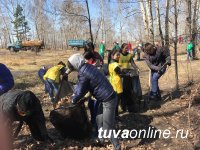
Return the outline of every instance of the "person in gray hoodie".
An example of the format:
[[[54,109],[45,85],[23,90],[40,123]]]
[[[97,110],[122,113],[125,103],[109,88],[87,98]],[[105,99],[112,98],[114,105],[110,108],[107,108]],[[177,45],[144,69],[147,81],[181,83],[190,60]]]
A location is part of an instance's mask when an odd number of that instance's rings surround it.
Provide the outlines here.
[[[113,89],[112,86],[104,75],[94,66],[87,63],[85,63],[84,57],[80,54],[73,54],[68,60],[68,67],[70,70],[74,70],[78,71],[78,81],[77,86],[74,91],[74,93],[71,99],[72,99],[72,103],[76,103],[88,92],[90,92],[93,97],[98,101],[102,103],[103,107],[101,114],[98,114],[97,124],[99,129],[103,128],[104,131],[107,130],[107,134],[109,130],[113,130],[115,127],[115,111],[117,104],[117,98],[116,94]],[[117,138],[114,138],[113,133],[110,138],[111,143],[114,145],[115,150],[119,150],[120,149],[120,145]],[[99,138],[99,142],[103,144],[104,140],[103,138]]]

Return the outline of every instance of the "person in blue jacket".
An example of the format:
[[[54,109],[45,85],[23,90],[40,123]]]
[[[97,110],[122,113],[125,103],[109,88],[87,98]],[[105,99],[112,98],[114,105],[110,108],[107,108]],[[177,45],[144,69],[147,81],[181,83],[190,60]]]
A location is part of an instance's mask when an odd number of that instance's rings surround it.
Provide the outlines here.
[[[0,63],[0,95],[4,94],[5,93],[11,89],[14,85],[14,80],[13,76],[8,68],[4,64]]]
[[[115,111],[117,104],[117,96],[112,87],[112,86],[104,75],[94,66],[85,62],[83,55],[79,54],[73,54],[68,60],[68,67],[69,69],[78,71],[78,81],[77,86],[74,91],[74,93],[71,99],[72,99],[72,103],[76,103],[88,92],[90,92],[93,97],[98,101],[102,103],[103,110],[96,116],[98,116],[97,123],[99,130],[101,127],[104,131],[107,130],[107,132],[114,129],[115,125]],[[111,143],[114,145],[115,150],[119,150],[120,149],[120,145],[117,138],[114,138],[113,133],[110,138]],[[99,138],[99,142],[103,144],[104,140],[103,138]]]

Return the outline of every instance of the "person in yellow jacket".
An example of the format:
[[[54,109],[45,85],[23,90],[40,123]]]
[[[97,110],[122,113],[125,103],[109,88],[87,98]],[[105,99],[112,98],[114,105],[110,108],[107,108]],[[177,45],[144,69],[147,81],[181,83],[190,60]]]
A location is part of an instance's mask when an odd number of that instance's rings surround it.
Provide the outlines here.
[[[120,110],[121,104],[122,106],[121,101],[121,96],[123,92],[122,80],[121,77],[124,76],[128,76],[126,75],[130,76],[127,74],[127,75],[121,70],[118,61],[119,63],[120,56],[120,52],[117,50],[113,50],[111,54],[111,58],[112,58],[111,62],[108,67],[109,73],[110,77],[109,75],[109,80],[111,84],[112,85],[114,90],[117,94],[118,98],[118,104],[116,108],[116,115],[117,117]]]
[[[120,54],[119,64],[122,69],[128,69],[135,68],[139,69],[138,68],[134,62],[133,57],[134,56],[130,53],[128,53],[128,45],[127,43],[123,43],[121,47]]]
[[[123,77],[123,87],[122,100],[122,107],[123,111],[126,111],[127,108],[129,112],[133,112],[135,108],[133,108],[134,106],[134,102],[132,92],[133,94],[133,88],[132,79],[131,75],[129,76],[127,76]],[[122,71],[126,72],[130,72],[127,70],[136,70],[137,73],[139,70],[135,63],[134,62],[132,54],[128,53],[128,45],[127,43],[123,43],[121,47],[120,53],[119,64],[122,70]]]
[[[49,95],[54,106],[55,105],[56,105],[57,102],[55,100],[55,96],[57,95],[60,81],[60,77],[62,74],[63,76],[66,70],[65,68],[66,66],[61,60],[57,65],[52,67],[53,68],[48,69],[48,70],[43,77],[44,80],[48,82],[50,88],[48,92],[49,92]]]

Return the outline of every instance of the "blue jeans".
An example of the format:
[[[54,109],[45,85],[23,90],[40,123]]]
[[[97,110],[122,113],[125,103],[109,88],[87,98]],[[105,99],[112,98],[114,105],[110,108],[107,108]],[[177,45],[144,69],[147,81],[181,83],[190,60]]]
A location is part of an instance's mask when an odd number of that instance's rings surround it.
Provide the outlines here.
[[[88,102],[88,106],[90,113],[91,117],[91,121],[90,121],[93,126],[94,126],[96,130],[95,135],[98,135],[98,129],[96,121],[96,118],[98,111],[99,104],[100,102],[96,100],[92,100],[91,97]]]
[[[193,58],[192,50],[191,52],[187,52],[187,60],[192,60]]]
[[[157,96],[155,95],[160,96],[161,96],[159,87],[158,82],[159,78],[165,73],[166,69],[166,67],[164,67],[164,69],[163,67],[159,73],[156,71],[152,71],[151,74],[151,93],[150,94]]]
[[[48,81],[44,80],[43,77],[45,74],[47,70],[48,69],[42,68],[40,70],[39,68],[38,75],[39,77],[44,84],[45,86],[45,93],[49,93],[50,89],[50,85],[49,85]]]
[[[52,103],[56,103],[55,100],[55,96],[57,95],[59,86],[58,85],[57,83],[56,83],[52,80],[48,78],[47,77],[47,81],[49,86],[50,87],[48,93],[49,91],[49,95],[51,98]]]
[[[138,48],[134,48],[136,49],[133,49],[133,57],[135,57],[136,52],[137,54],[137,60],[140,60],[140,50]]]

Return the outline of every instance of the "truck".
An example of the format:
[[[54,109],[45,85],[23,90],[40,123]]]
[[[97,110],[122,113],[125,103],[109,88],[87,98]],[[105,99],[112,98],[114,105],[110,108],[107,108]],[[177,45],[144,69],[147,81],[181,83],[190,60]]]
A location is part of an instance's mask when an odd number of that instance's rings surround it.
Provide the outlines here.
[[[78,50],[81,48],[85,48],[84,47],[87,42],[87,41],[79,39],[80,40],[73,39],[71,39],[67,41],[67,45],[72,47],[72,49],[77,51]]]
[[[37,52],[39,52],[43,47],[44,49],[44,41],[42,40],[33,40],[21,41],[19,40],[13,43],[8,44],[7,49],[9,49],[11,53],[12,52],[17,52],[21,50],[28,51],[26,50],[31,50]]]

